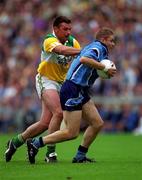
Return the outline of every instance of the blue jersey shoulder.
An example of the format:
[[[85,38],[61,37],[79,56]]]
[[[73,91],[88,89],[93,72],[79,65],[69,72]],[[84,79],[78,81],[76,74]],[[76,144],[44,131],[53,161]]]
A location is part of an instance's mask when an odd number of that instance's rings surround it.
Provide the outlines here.
[[[96,69],[85,65],[80,62],[80,58],[83,57],[87,57],[93,59],[95,60],[93,61],[101,61],[103,59],[107,59],[108,57],[108,51],[106,46],[100,42],[98,41],[93,41],[93,42],[89,44],[82,49],[80,53],[73,61],[71,65],[67,74],[66,79],[71,81],[82,86],[91,86],[98,77],[98,75]]]
[[[108,51],[106,46],[102,43],[98,41],[93,41],[93,42],[84,47],[81,52],[80,55],[83,56],[94,59],[100,61],[103,59],[107,59],[108,57]]]

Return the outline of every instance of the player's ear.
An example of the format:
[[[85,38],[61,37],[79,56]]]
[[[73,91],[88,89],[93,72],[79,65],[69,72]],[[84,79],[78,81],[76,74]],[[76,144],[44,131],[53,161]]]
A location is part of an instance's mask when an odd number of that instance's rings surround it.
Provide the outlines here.
[[[102,43],[106,44],[107,38],[108,37],[102,37],[101,40]]]
[[[58,31],[59,27],[55,26],[54,27],[54,32],[56,33]]]

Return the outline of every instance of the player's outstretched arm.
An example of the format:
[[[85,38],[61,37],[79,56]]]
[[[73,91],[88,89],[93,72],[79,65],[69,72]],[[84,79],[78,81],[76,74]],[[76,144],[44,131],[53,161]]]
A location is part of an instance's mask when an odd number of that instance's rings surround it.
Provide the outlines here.
[[[80,60],[81,63],[93,68],[100,70],[105,70],[105,68],[106,68],[104,64],[101,63],[96,60],[86,57],[81,57]],[[106,71],[108,70],[107,68]]]
[[[66,46],[64,45],[59,45],[55,47],[52,51],[52,52],[56,52],[54,53],[65,55],[72,56],[76,55],[80,53],[80,49],[75,48]]]

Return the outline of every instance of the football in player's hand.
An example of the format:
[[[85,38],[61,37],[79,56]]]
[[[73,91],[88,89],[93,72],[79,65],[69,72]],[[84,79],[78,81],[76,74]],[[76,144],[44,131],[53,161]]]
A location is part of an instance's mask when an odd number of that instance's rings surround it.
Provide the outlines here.
[[[112,61],[108,59],[103,59],[105,60],[100,61],[100,63],[104,64],[107,69],[113,68],[116,69],[116,67],[114,63],[113,61],[112,63]],[[109,79],[110,77],[107,72],[106,72],[103,70],[97,70],[97,74],[100,75],[98,76],[104,79]]]

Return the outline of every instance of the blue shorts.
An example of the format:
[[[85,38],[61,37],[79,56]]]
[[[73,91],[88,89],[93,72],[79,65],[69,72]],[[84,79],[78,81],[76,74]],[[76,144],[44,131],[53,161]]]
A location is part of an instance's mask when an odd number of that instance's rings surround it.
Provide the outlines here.
[[[90,99],[90,97],[88,93],[88,87],[83,87],[72,82],[73,81],[66,80],[63,84],[61,88],[60,94],[60,98],[62,109],[65,110],[70,111],[81,110],[83,105],[89,101]]]

